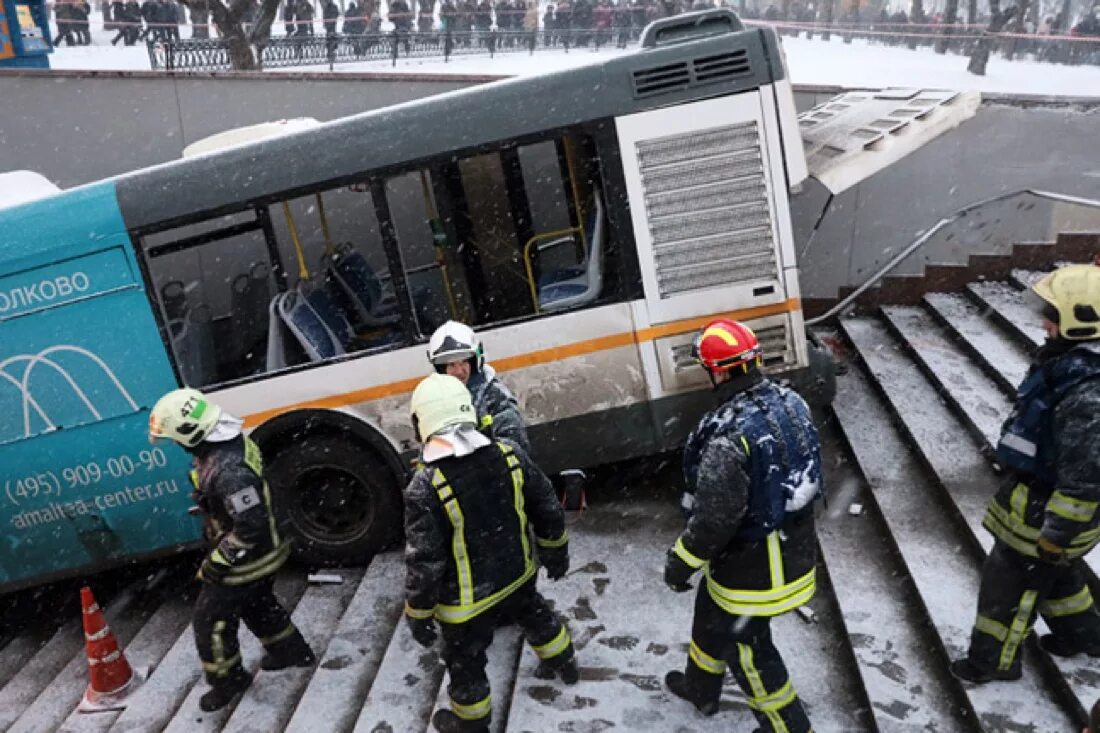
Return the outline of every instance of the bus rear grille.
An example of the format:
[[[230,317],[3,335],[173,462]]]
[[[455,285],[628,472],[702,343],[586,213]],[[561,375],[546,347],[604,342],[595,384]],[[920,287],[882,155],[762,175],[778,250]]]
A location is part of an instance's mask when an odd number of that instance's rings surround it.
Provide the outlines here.
[[[684,62],[637,70],[632,73],[635,97],[642,98],[697,86],[752,76],[752,69],[746,48],[730,52],[693,59],[690,64]]]
[[[636,98],[651,96],[689,87],[691,83],[691,73],[686,62],[679,63],[645,69],[633,72],[634,93]]]
[[[765,367],[795,363],[795,355],[789,337],[789,330],[786,323],[779,325],[753,328],[762,348]],[[690,342],[678,345],[672,348],[672,359],[675,371],[680,372],[700,368],[692,355],[692,346]]]
[[[638,142],[635,146],[640,168],[648,226],[654,252],[659,293],[662,298],[694,290],[778,279],[779,274],[772,227],[773,217],[756,121],[742,123]]]

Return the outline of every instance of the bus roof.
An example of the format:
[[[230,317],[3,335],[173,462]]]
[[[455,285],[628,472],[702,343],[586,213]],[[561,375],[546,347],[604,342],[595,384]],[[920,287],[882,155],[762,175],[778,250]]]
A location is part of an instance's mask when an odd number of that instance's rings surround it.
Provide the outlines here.
[[[178,225],[199,216],[208,216],[354,181],[366,173],[496,142],[696,99],[753,89],[785,77],[777,38],[771,29],[752,29],[639,51],[592,64],[545,75],[516,78],[451,92],[336,120],[315,128],[191,159],[179,160],[124,175],[116,179],[119,204],[128,229],[146,231]]]

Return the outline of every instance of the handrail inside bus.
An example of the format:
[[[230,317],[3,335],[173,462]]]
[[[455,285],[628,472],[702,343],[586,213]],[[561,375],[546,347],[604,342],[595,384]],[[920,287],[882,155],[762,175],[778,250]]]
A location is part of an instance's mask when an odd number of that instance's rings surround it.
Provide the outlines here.
[[[537,283],[535,279],[532,254],[534,246],[545,240],[564,239],[568,237],[583,236],[583,227],[579,226],[551,231],[536,235],[527,241],[524,248],[524,263],[535,314],[541,313],[541,308]]]
[[[941,230],[971,212],[988,205],[1022,195],[1031,195],[1039,198],[1100,209],[1100,201],[1034,189],[1021,189],[987,198],[960,208],[952,214],[942,219],[889,260],[851,293],[821,315],[805,321],[807,327],[815,326],[837,316],[848,308],[869,289],[877,284],[905,260],[929,241]]]

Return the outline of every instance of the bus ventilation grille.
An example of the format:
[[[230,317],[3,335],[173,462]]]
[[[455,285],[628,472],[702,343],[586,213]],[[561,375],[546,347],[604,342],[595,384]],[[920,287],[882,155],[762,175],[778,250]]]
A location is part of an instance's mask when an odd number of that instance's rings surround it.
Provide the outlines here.
[[[785,320],[782,324],[765,326],[755,325],[753,329],[761,345],[765,367],[776,367],[795,363],[795,353],[791,343],[788,325]],[[674,370],[678,373],[691,372],[698,369],[698,363],[693,355],[692,342],[672,346],[671,353]]]
[[[741,123],[640,141],[636,145],[660,297],[665,298],[706,288],[777,281],[779,274],[772,229],[772,213],[756,121]]]
[[[693,59],[690,64],[682,62],[654,67],[633,72],[634,93],[636,98],[648,97],[707,84],[727,81],[752,75],[752,69],[746,49],[739,50]]]

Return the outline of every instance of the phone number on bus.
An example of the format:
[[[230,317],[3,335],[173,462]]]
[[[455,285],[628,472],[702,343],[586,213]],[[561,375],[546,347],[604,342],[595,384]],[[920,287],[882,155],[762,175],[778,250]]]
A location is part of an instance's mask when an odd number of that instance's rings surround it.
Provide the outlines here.
[[[94,486],[106,478],[119,479],[126,478],[142,471],[153,471],[167,466],[167,457],[161,448],[154,448],[141,451],[134,456],[124,455],[110,458],[103,462],[91,461],[60,469],[60,480],[56,471],[48,470],[16,479],[6,479],[4,486],[5,495],[13,505],[20,506],[22,501],[31,500],[40,497],[61,497],[64,490]]]

